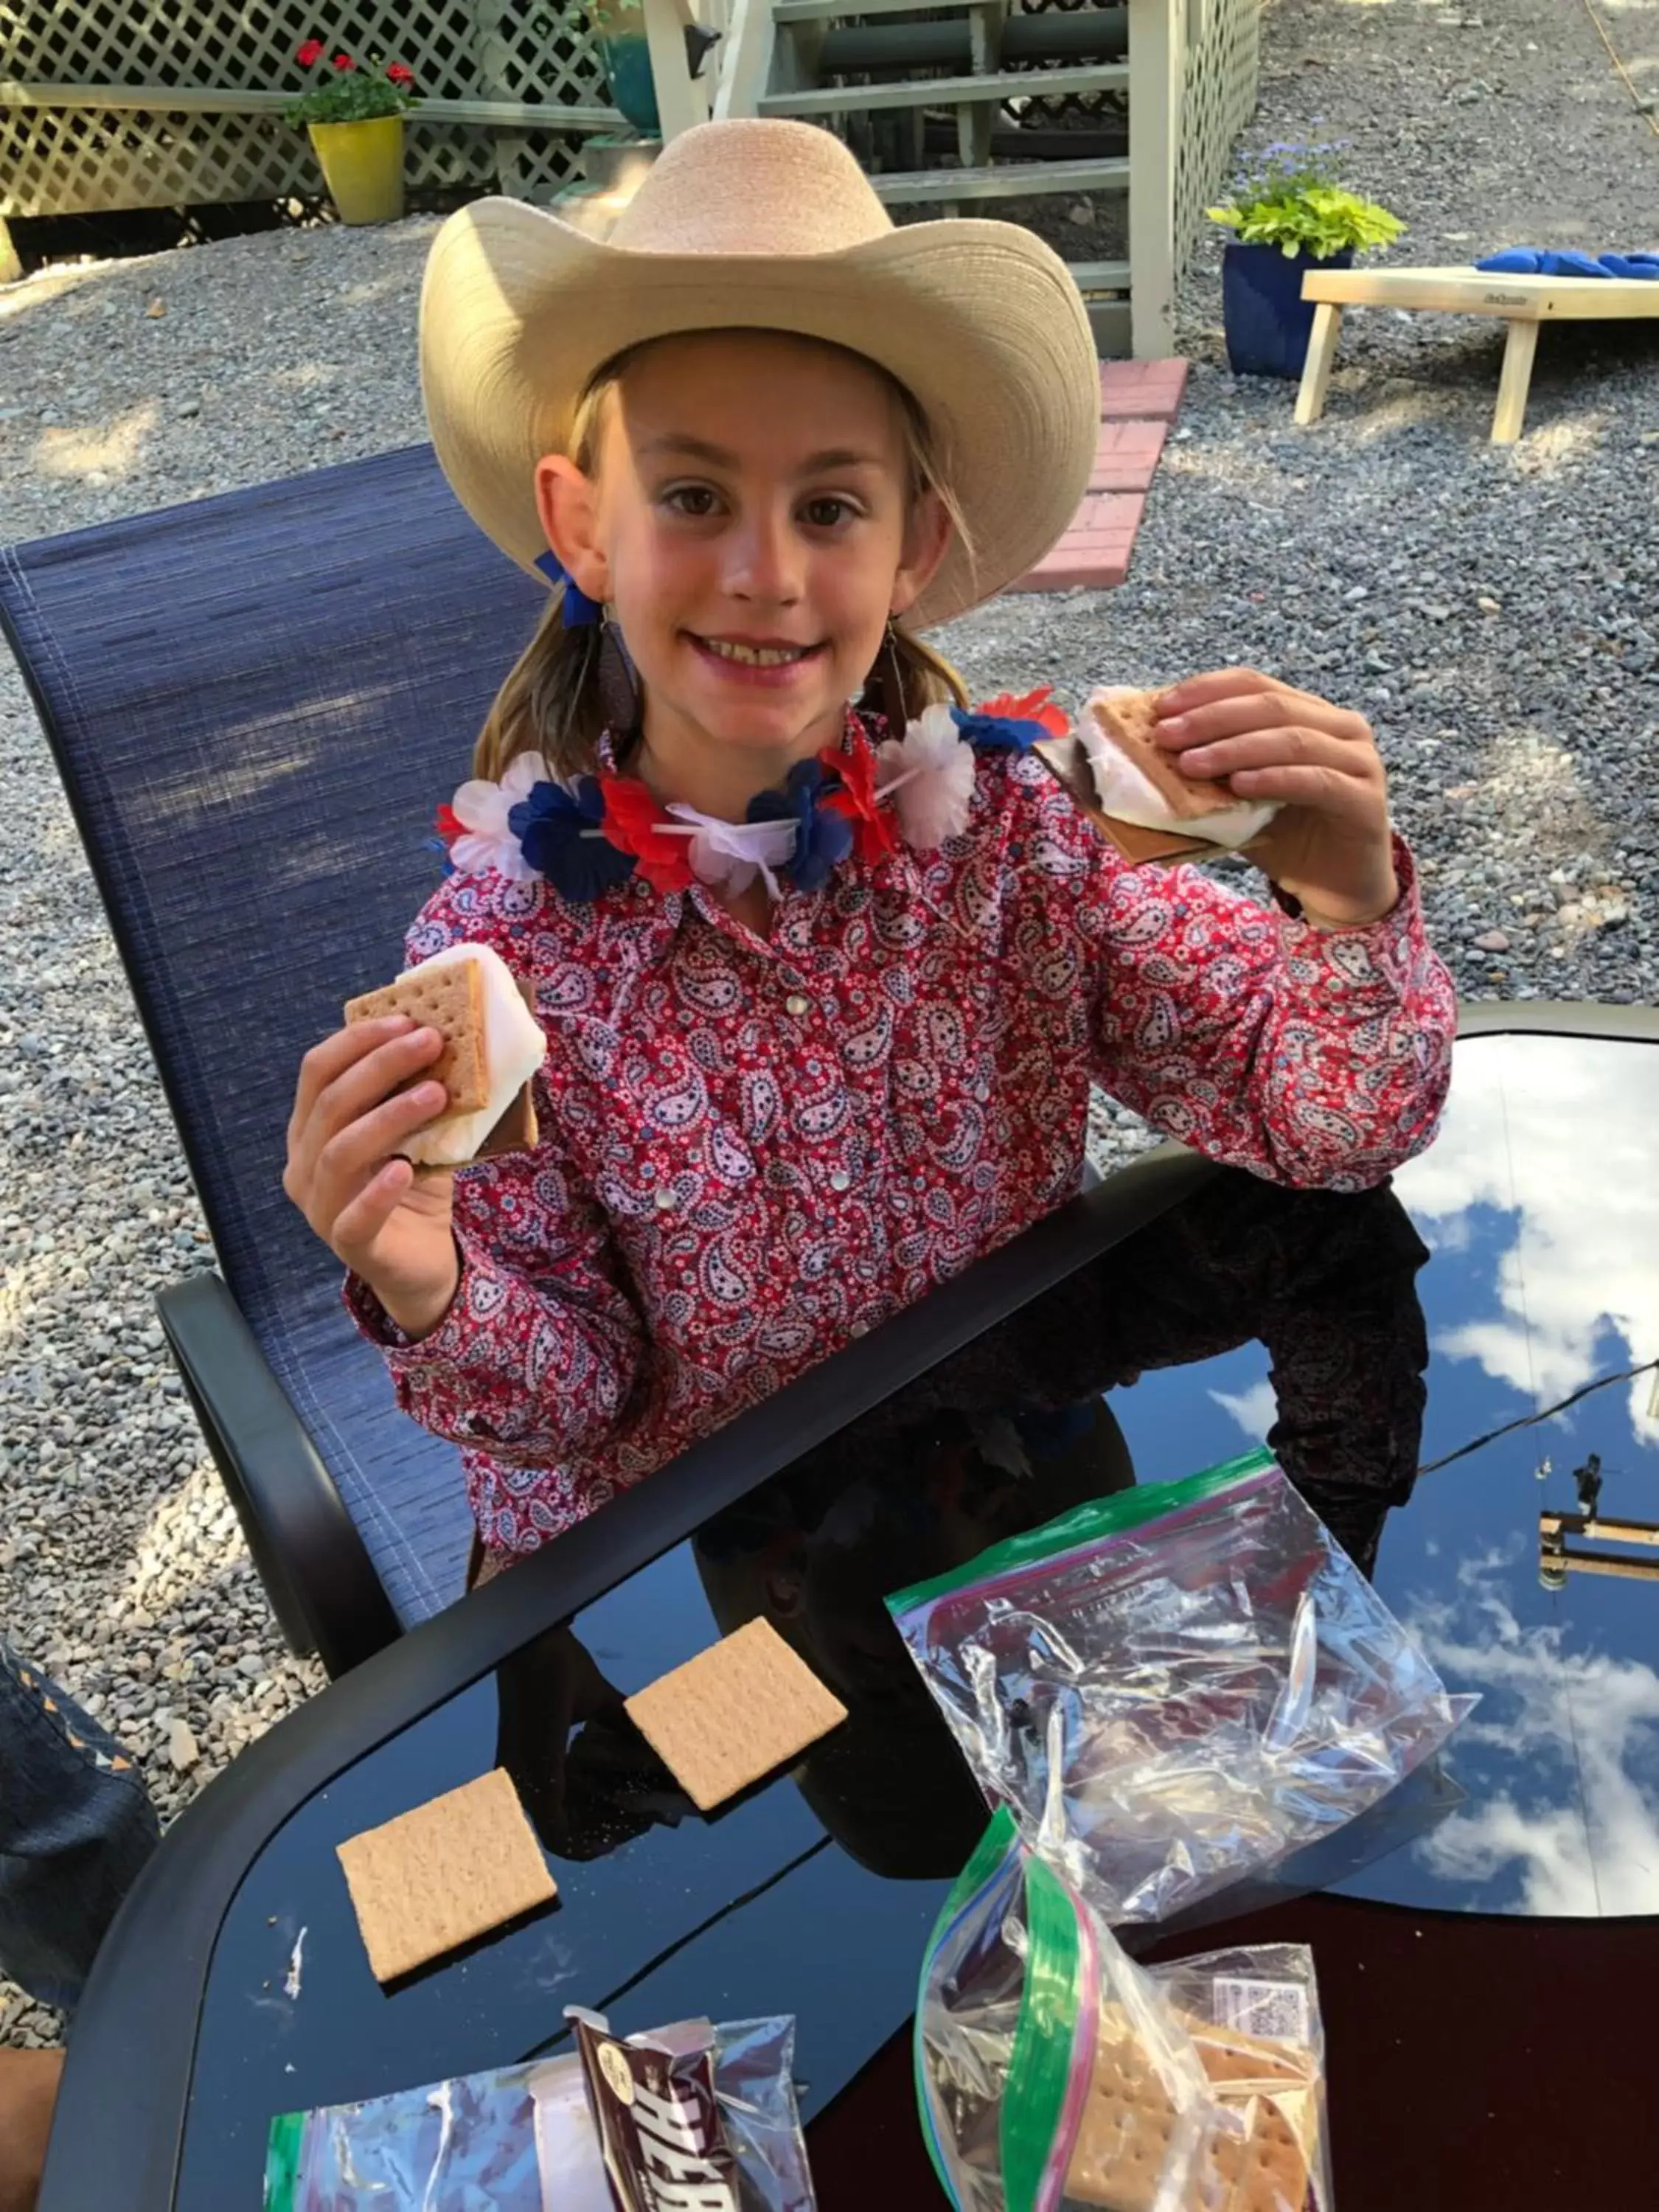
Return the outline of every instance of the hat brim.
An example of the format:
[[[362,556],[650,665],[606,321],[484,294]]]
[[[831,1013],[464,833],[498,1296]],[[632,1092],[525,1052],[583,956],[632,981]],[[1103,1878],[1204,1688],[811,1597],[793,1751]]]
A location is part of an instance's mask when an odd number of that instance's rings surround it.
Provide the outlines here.
[[[1062,261],[1031,234],[1009,223],[961,220],[906,226],[837,253],[791,257],[659,254],[619,248],[586,236],[547,211],[507,199],[485,199],[459,212],[441,229],[428,258],[421,301],[421,375],[428,419],[438,459],[463,506],[492,539],[527,570],[547,549],[534,498],[534,465],[543,454],[566,451],[576,409],[594,374],[625,349],[651,339],[715,328],[760,328],[823,340],[862,354],[897,379],[923,410],[965,527],[910,615],[921,629],[951,620],[1021,578],[1048,551],[1073,519],[1092,471],[1100,423],[1097,361],[1084,304]]]

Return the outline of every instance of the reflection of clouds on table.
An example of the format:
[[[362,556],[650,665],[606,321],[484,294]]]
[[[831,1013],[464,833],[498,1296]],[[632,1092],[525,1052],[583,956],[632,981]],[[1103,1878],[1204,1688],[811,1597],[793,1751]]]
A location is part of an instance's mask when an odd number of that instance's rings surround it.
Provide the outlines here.
[[[1237,1395],[1212,1388],[1206,1395],[1229,1414],[1251,1443],[1264,1444],[1277,1417],[1277,1398],[1271,1381],[1265,1376]]]
[[[1659,1672],[1639,1661],[1565,1649],[1564,1627],[1521,1626],[1498,1580],[1511,1575],[1525,1547],[1516,1542],[1462,1563],[1452,1601],[1416,1600],[1403,1615],[1440,1671],[1460,1686],[1481,1691],[1484,1701],[1455,1739],[1467,1760],[1491,1772],[1494,1784],[1474,1810],[1453,1814],[1413,1848],[1421,1864],[1440,1879],[1479,1886],[1501,1882],[1503,1900],[1480,1899],[1481,1907],[1540,1915],[1615,1916],[1659,1912]]]
[[[1468,1359],[1540,1406],[1565,1397],[1604,1370],[1659,1356],[1659,1176],[1655,1173],[1655,1136],[1659,1128],[1659,1048],[1577,1039],[1490,1037],[1461,1046],[1444,1128],[1430,1152],[1401,1172],[1396,1187],[1424,1237],[1442,1254],[1472,1249],[1474,1207],[1494,1208],[1513,1218],[1514,1229],[1494,1274],[1492,1316],[1467,1322],[1435,1340],[1441,1356]],[[1659,1443],[1659,1424],[1650,1413],[1652,1379],[1643,1376],[1630,1387],[1631,1423],[1639,1441]],[[1607,1340],[1622,1337],[1629,1356]]]

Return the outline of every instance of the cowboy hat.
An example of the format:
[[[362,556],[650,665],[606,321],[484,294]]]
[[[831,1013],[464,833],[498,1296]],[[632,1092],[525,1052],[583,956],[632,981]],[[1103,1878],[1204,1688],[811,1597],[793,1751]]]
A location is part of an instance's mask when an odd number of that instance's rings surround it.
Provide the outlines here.
[[[911,615],[919,628],[949,620],[1019,579],[1049,550],[1073,519],[1093,465],[1099,427],[1098,366],[1085,309],[1063,262],[1030,232],[1006,222],[950,219],[896,228],[850,153],[824,130],[796,122],[742,118],[694,127],[667,144],[604,242],[585,235],[546,210],[503,198],[482,198],[449,217],[433,242],[422,292],[420,340],[422,392],[436,456],[462,505],[502,550],[528,569],[548,550],[535,502],[534,467],[541,455],[565,452],[577,408],[596,373],[628,348],[665,336],[720,328],[760,328],[832,342],[877,362],[909,392],[925,414],[966,527]]]

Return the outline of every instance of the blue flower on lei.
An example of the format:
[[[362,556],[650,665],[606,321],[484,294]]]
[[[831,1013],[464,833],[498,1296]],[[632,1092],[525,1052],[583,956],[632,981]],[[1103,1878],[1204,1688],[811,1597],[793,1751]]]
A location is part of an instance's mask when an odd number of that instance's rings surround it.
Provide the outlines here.
[[[507,820],[510,831],[520,842],[526,861],[568,900],[588,902],[631,877],[637,864],[635,855],[622,852],[600,835],[583,834],[600,830],[605,813],[604,796],[598,778],[584,775],[569,792],[550,781],[538,782],[527,797],[512,806]]]
[[[785,872],[797,888],[811,894],[823,888],[834,866],[848,855],[854,842],[854,826],[845,817],[822,807],[826,782],[824,770],[816,759],[797,763],[789,771],[784,793],[760,793],[749,804],[746,818],[750,822],[793,821],[796,835],[794,851]]]
[[[1034,744],[1053,733],[1048,726],[1042,722],[951,708],[951,714],[963,738],[977,750],[988,751],[1004,750],[1024,753]]]

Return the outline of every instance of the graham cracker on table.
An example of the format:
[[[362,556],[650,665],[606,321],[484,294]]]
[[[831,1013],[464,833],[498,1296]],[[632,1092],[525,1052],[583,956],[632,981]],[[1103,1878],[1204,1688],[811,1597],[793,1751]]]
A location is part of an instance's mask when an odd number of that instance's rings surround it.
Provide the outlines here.
[[[489,1079],[485,1045],[483,982],[477,960],[459,959],[419,968],[390,985],[355,998],[343,1008],[346,1025],[396,1015],[406,1015],[419,1026],[434,1028],[444,1040],[443,1050],[432,1066],[421,1069],[414,1081],[439,1080],[449,1096],[445,1117],[480,1111],[489,1103]]]
[[[708,1812],[798,1757],[847,1718],[846,1710],[765,1620],[756,1619],[625,1701],[628,1714],[701,1812]]]
[[[556,1896],[556,1889],[508,1773],[499,1768],[336,1847],[374,1972],[382,1984],[396,1979]]]

